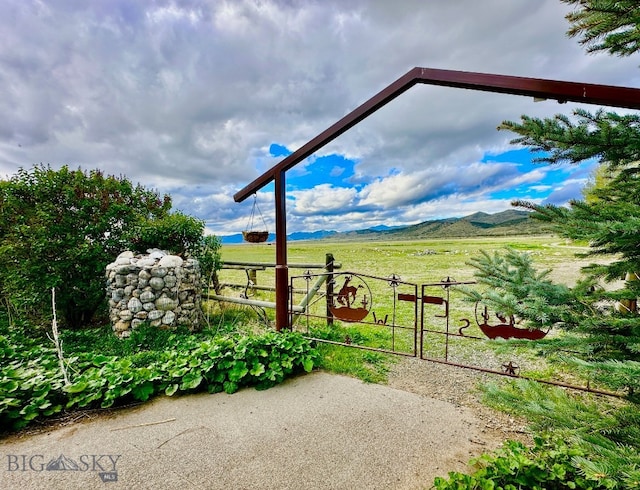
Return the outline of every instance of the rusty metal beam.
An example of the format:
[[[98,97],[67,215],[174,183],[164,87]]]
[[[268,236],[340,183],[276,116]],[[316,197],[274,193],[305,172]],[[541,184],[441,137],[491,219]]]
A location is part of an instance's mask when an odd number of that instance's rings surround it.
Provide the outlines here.
[[[276,329],[281,330],[289,325],[288,305],[288,278],[286,232],[286,205],[285,172],[294,166],[418,83],[549,99],[554,99],[562,103],[569,101],[582,103],[634,109],[640,109],[640,89],[552,80],[458,71],[433,69],[416,67],[412,69],[270,169],[234,195],[234,200],[240,203],[275,179],[276,224]]]
[[[634,109],[640,109],[640,89],[616,86],[594,84],[512,76],[423,68],[414,68],[419,71],[417,83],[508,94],[556,100],[562,104],[567,101],[596,105]]]
[[[275,314],[276,326],[276,330],[279,331],[289,326],[289,320],[288,303],[289,299],[288,286],[288,273],[287,254],[286,231],[286,188],[285,171],[279,171],[275,177],[275,199],[276,221],[276,259],[275,276],[276,298],[276,310]]]
[[[417,83],[416,76],[416,69],[414,68],[334,124],[284,159],[234,195],[234,201],[240,202],[274,180],[276,172],[288,170],[373,113]]]
[[[470,72],[415,67],[408,72],[274,166],[234,195],[235,202],[241,202],[274,180],[277,174],[288,170],[406,91],[417,83],[508,94],[556,100],[562,103],[570,101],[587,104],[634,109],[640,109],[640,89],[615,86],[593,84]]]

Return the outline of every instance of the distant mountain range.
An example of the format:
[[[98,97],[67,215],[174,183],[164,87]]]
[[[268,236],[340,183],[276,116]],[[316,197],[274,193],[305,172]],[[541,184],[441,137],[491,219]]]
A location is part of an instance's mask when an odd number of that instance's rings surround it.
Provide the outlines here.
[[[391,227],[380,225],[367,229],[342,232],[323,230],[312,232],[297,232],[287,235],[288,241],[329,239],[334,240],[351,240],[355,241],[370,240],[408,240],[438,238],[455,238],[483,236],[531,235],[553,233],[548,224],[530,218],[530,213],[526,211],[514,210],[507,210],[499,213],[491,214],[480,212],[461,218],[450,218],[427,221],[418,224],[406,226]],[[218,237],[223,244],[243,243],[242,233]],[[271,232],[268,241],[275,241],[275,234]]]
[[[335,231],[319,230],[321,231],[309,232],[296,232],[287,235],[287,240],[291,241],[302,240],[316,240],[340,234],[339,232]],[[233,234],[234,235],[218,236],[223,244],[234,244],[243,243],[243,233]],[[275,233],[270,233],[267,242],[271,242],[275,241]]]

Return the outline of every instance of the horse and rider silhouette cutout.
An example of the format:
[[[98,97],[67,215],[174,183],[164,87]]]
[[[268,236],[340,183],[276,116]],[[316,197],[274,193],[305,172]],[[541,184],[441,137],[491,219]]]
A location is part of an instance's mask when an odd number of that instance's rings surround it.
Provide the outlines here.
[[[334,317],[347,322],[358,322],[365,318],[369,313],[371,300],[370,297],[372,295],[363,294],[359,307],[355,307],[360,290],[364,289],[368,290],[368,288],[362,279],[358,278],[362,284],[352,285],[353,275],[344,275],[344,282],[340,290],[334,296],[330,310]]]

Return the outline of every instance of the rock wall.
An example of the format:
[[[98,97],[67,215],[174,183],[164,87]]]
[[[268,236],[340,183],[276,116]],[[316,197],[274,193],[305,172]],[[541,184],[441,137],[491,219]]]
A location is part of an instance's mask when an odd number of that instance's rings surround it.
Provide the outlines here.
[[[153,248],[144,255],[136,255],[130,251],[122,252],[114,262],[106,267],[107,287],[107,295],[109,303],[109,314],[114,332],[120,337],[128,337],[135,327],[145,321],[158,328],[173,328],[184,325],[193,331],[200,329],[201,315],[201,275],[198,261],[192,258],[185,259]]]

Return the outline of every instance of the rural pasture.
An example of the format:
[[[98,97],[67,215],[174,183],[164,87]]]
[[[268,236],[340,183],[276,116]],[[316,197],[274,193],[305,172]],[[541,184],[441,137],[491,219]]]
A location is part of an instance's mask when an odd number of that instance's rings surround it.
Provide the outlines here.
[[[358,274],[365,283],[371,310],[363,323],[334,322],[330,327],[324,318],[326,306],[324,296],[315,297],[308,314],[297,317],[293,329],[311,337],[413,356],[414,352],[427,358],[504,371],[509,362],[516,366],[518,375],[586,386],[586,380],[579,379],[573,370],[557,359],[543,357],[526,341],[487,340],[476,324],[475,307],[456,287],[426,286],[423,294],[443,297],[450,301],[449,320],[443,319],[443,305],[424,305],[423,336],[420,332],[420,311],[413,304],[396,300],[402,295],[422,294],[421,286],[437,283],[448,278],[460,282],[474,282],[474,269],[467,262],[482,251],[492,253],[509,247],[531,255],[538,270],[550,270],[549,279],[572,286],[579,277],[580,268],[596,260],[577,256],[588,251],[586,245],[563,240],[553,235],[479,238],[435,239],[420,241],[359,242],[343,241],[300,241],[288,242],[288,263],[323,264],[329,252],[340,266],[334,289],[339,289],[345,277]],[[275,246],[268,244],[223,245],[221,251],[223,261],[275,263]],[[362,378],[374,381],[384,381],[385,363],[394,362],[393,357],[371,351],[361,357],[372,365],[374,373],[366,370]],[[309,285],[315,281],[303,278],[305,270],[290,268],[289,273],[293,287],[301,292],[294,294],[294,302],[299,303]],[[341,358],[346,367],[326,366],[332,369],[350,373],[348,355],[341,353],[346,347],[324,346],[325,361],[330,363],[332,358]],[[247,285],[248,276],[245,271],[224,269],[219,274],[221,283]],[[256,272],[255,282],[259,286],[273,286],[275,270],[268,268]],[[251,298],[267,301],[274,301],[274,292],[248,289]],[[266,326],[263,314],[273,321],[274,310],[267,309],[255,312],[256,324]],[[242,288],[224,287],[223,295],[238,296],[245,292]],[[464,329],[464,337],[444,336],[444,332],[456,333],[465,323],[464,319],[469,319],[469,327]],[[552,339],[566,334],[552,329],[546,339]],[[237,311],[251,308],[227,304],[222,307]],[[396,277],[396,284],[391,288],[390,277]],[[213,311],[221,306],[210,304]],[[414,321],[419,327],[414,335]]]
[[[433,282],[450,275],[458,280],[473,280],[473,269],[465,263],[482,250],[492,252],[508,247],[531,253],[539,267],[552,269],[551,277],[555,280],[570,284],[577,278],[580,266],[590,261],[576,258],[576,254],[586,252],[588,247],[569,242],[552,235],[539,236],[490,237],[447,239],[435,239],[420,241],[359,242],[345,241],[293,241],[288,243],[288,263],[324,263],[326,253],[332,253],[344,270],[379,276],[388,276],[393,273],[400,275],[403,281],[425,283]],[[258,244],[222,245],[221,252],[223,260],[236,261],[275,262],[275,246],[271,243]],[[241,282],[247,280],[242,271],[223,271],[224,277],[234,277]],[[259,274],[260,283],[273,284],[273,271],[266,271]]]

